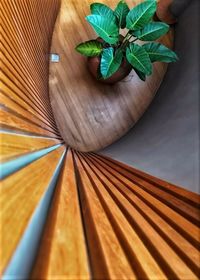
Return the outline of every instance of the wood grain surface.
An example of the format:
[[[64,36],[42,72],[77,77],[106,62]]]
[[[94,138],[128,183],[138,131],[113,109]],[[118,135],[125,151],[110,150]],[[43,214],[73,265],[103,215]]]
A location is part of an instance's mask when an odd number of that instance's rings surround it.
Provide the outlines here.
[[[75,171],[71,152],[70,150],[67,154],[63,169],[58,183],[44,233],[42,244],[38,252],[38,256],[36,261],[35,266],[31,279],[57,279],[59,274],[59,279],[65,279],[70,276],[76,279],[89,279],[90,277],[89,267],[86,244],[80,209],[78,191],[76,185]],[[45,259],[45,262],[41,261]]]
[[[52,32],[60,4],[60,0],[3,0],[0,5],[1,37],[1,62],[0,82],[1,120],[0,149],[2,165],[13,168],[1,182],[0,193],[0,278],[5,279],[63,280],[70,279],[150,279],[154,280],[169,279],[177,279],[190,280],[199,279],[200,264],[199,259],[200,237],[200,199],[198,195],[166,182],[107,157],[94,153],[82,153],[69,148],[62,162],[66,145],[55,145],[63,142],[56,125],[50,104],[48,90],[48,62]],[[155,64],[154,74],[144,85],[134,76],[130,82],[123,82],[115,86],[96,85],[86,71],[84,59],[70,50],[79,42],[93,36],[93,31],[87,26],[82,16],[89,13],[88,6],[92,1],[63,1],[65,16],[60,15],[54,36],[64,36],[65,47],[60,50],[61,62],[67,63],[68,71],[64,65],[62,69],[62,78],[59,82],[59,90],[56,78],[50,78],[50,84],[56,88],[53,105],[63,103],[56,111],[58,115],[62,107],[69,110],[65,112],[65,119],[70,120],[70,125],[65,127],[65,131],[73,142],[82,145],[83,151],[89,142],[95,150],[102,145],[102,141],[109,143],[120,136],[135,123],[148,105],[161,81],[166,69],[165,65]],[[40,210],[34,230],[30,232],[29,241],[23,251],[18,257],[23,265],[15,264],[18,273],[6,275],[26,234],[39,208]],[[36,229],[43,217],[44,223],[36,239]],[[28,258],[30,267],[23,279],[20,273],[25,270]],[[171,34],[164,38],[166,44],[172,46]],[[53,187],[52,199],[45,201]],[[15,166],[20,159],[26,164]],[[110,6],[115,6],[116,1],[109,1]],[[52,69],[60,64],[51,64]],[[80,17],[76,17],[79,9]],[[30,158],[34,151],[35,157]],[[143,91],[137,91],[142,86]],[[57,44],[62,47],[58,39]],[[144,91],[148,98],[144,98]],[[36,155],[38,151],[43,155]],[[66,93],[62,88],[68,89]]]
[[[8,133],[0,133],[0,162],[5,162],[9,160],[13,159],[20,155],[24,155],[34,151],[52,146],[58,144],[60,141],[56,139],[37,137],[33,137],[33,136]]]
[[[96,37],[95,33],[86,21],[85,16],[89,14],[89,5],[95,1],[91,0],[73,1],[63,0],[55,28],[52,41],[51,52],[60,54],[60,62],[50,64],[50,78],[49,82],[51,103],[57,125],[62,136],[66,143],[77,150],[84,151],[91,151],[98,150],[114,142],[126,133],[137,121],[142,116],[154,97],[164,77],[167,68],[167,64],[161,63],[155,63],[153,73],[145,82],[141,81],[133,70],[126,79],[114,85],[106,85],[96,81],[90,74],[87,69],[86,58],[77,53],[73,48],[79,43]],[[162,38],[162,42],[169,47],[173,47],[173,31],[171,30],[166,36]],[[114,0],[111,1],[105,0],[101,2],[114,8],[118,1]],[[131,7],[142,1],[135,1],[129,0],[127,4]]]
[[[1,110],[0,123],[3,128],[14,130],[21,132],[28,132],[44,136],[60,138],[60,134],[56,126],[49,100],[48,84],[49,66],[49,52],[53,28],[60,4],[59,0],[15,1],[17,0],[2,0],[0,7],[1,34],[0,77],[0,85],[1,91],[0,96]]]
[[[57,150],[34,162],[12,175],[1,181],[2,187],[0,199],[1,210],[0,212],[1,216],[2,230],[0,231],[1,249],[3,253],[1,257],[0,274],[7,264],[20,240],[31,218],[51,179],[56,166],[65,147],[62,147]]]
[[[42,239],[41,244],[32,273],[32,279],[58,279],[85,279],[150,279],[154,280],[167,279],[198,279],[200,266],[199,260],[200,256],[199,248],[200,244],[199,236],[200,232],[198,221],[194,217],[200,215],[200,196],[150,176],[151,184],[149,179],[149,175],[111,159],[95,154],[77,152],[69,149],[66,160],[58,185],[57,189]],[[169,200],[169,192],[172,200],[176,200],[178,208],[168,204]],[[67,203],[69,193],[72,193],[71,202]],[[185,216],[184,214],[187,206],[189,210]],[[183,190],[184,196],[178,196]],[[78,245],[80,250],[76,249]]]

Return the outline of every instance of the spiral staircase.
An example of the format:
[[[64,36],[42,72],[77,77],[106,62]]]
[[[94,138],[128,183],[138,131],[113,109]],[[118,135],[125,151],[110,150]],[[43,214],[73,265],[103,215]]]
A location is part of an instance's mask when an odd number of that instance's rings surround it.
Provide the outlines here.
[[[198,279],[200,264],[199,246],[200,204],[199,195],[161,180],[106,156],[92,152],[85,153],[71,148],[65,144],[57,128],[50,104],[48,83],[49,75],[49,57],[52,35],[56,18],[59,12],[60,0],[38,0],[32,1],[2,0],[1,5],[1,91],[0,95],[1,105],[1,205],[1,239],[0,272],[2,279],[150,279],[183,279],[188,280]]]

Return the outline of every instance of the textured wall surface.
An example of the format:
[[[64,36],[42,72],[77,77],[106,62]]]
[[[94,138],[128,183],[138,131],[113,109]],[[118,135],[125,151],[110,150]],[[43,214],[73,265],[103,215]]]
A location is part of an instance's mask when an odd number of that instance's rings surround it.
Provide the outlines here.
[[[199,101],[198,97],[199,91],[199,48],[198,44],[199,38],[199,18],[200,4],[199,0],[193,0],[187,8],[181,15],[175,28],[175,49],[179,56],[180,60],[178,63],[169,66],[168,72],[159,90],[157,95],[149,109],[138,123],[127,135],[117,142],[102,151],[103,154],[111,156],[116,159],[134,166],[161,178],[183,186],[195,192],[199,192],[199,125],[198,121],[199,115]]]

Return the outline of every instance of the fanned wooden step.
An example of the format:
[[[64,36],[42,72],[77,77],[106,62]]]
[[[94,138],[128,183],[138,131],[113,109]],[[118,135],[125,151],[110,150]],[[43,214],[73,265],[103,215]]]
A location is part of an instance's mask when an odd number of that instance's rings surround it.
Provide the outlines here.
[[[159,179],[151,178],[157,183],[156,187],[145,179],[148,175],[108,158],[96,154],[80,153],[69,150],[67,156],[65,166],[58,185],[58,190],[54,200],[38,253],[32,275],[32,279],[54,279],[59,275],[67,279],[71,278],[78,279],[132,279],[198,279],[200,266],[199,261],[199,228],[192,218],[200,216],[200,197],[195,194],[163,182],[159,188]],[[166,203],[169,193],[170,189],[170,199],[177,201],[177,191],[183,191],[184,195],[179,199],[178,208]],[[69,251],[79,244],[80,250]],[[187,205],[190,210],[188,215],[184,215]],[[68,196],[72,191],[72,199],[70,202]],[[74,225],[68,226],[73,219],[74,215]],[[77,232],[73,231],[76,223],[77,227]],[[76,259],[81,265],[76,267]],[[137,172],[144,178],[137,177]]]
[[[1,242],[0,255],[0,274],[2,279],[32,279],[36,280],[65,279],[150,279],[154,280],[169,279],[180,279],[189,280],[198,279],[200,267],[199,236],[200,196],[173,185],[107,157],[91,153],[80,153],[64,146],[55,122],[50,105],[48,91],[48,69],[49,51],[54,24],[61,2],[57,0],[40,0],[32,1],[2,0],[1,7],[2,36],[1,87],[0,99],[1,105],[1,161],[0,175],[1,179],[0,200],[0,238]]]
[[[1,3],[1,21],[2,25],[1,32],[1,60],[0,85],[1,91],[0,95],[1,111],[0,110],[1,127],[5,130],[12,130],[21,133],[26,133],[49,137],[61,138],[55,123],[50,104],[48,90],[48,77],[49,51],[54,24],[59,8],[60,0],[50,0],[25,1],[21,2],[14,0],[3,0]]]

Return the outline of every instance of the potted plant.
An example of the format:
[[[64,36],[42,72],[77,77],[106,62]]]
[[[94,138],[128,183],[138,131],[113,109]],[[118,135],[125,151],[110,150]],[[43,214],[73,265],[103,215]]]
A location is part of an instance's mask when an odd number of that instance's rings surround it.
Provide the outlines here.
[[[83,55],[88,57],[88,66],[90,71],[95,78],[106,83],[115,83],[126,77],[133,68],[141,80],[145,81],[146,77],[147,76],[152,74],[152,65],[155,61],[170,62],[174,62],[178,59],[176,54],[170,49],[158,42],[153,42],[168,32],[169,28],[169,25],[163,22],[154,22],[153,17],[156,11],[157,5],[156,0],[147,0],[130,9],[125,1],[121,0],[114,10],[102,3],[94,3],[90,5],[91,15],[87,16],[86,19],[93,28],[99,37],[94,40],[87,41],[78,45],[75,50]],[[125,36],[120,34],[120,29],[125,29],[126,33]],[[148,43],[143,43],[144,41],[148,41]],[[135,42],[138,40],[139,44]]]

